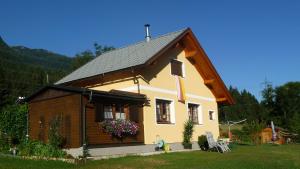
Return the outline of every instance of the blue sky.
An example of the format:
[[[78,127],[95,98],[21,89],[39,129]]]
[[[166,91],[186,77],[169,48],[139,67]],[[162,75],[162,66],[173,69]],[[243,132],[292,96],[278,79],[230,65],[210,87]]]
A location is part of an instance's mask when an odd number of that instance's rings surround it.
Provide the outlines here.
[[[151,23],[151,35],[155,36],[187,27],[191,27],[227,86],[232,85],[249,91],[260,99],[260,92],[263,88],[262,84],[266,79],[276,86],[281,85],[289,81],[300,81],[300,1],[294,0],[285,1],[273,0],[268,1],[240,0],[215,1],[211,0],[188,1],[180,0],[150,0],[98,1],[88,0],[84,1],[68,0],[38,0],[34,1],[28,0],[0,0],[0,36],[10,45],[21,45],[33,48],[42,48],[70,56],[87,49],[92,49],[94,41],[104,45],[112,45],[118,48],[144,39],[144,23]]]

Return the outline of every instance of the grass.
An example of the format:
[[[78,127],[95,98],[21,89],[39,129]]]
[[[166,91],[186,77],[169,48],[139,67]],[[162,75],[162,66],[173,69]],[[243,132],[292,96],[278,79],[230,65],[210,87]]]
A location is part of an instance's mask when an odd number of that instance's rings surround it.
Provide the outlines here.
[[[232,152],[224,154],[213,152],[205,152],[199,151],[175,153],[163,154],[144,157],[135,156],[131,156],[105,160],[89,161],[85,164],[81,165],[68,164],[63,162],[55,161],[24,160],[10,157],[0,157],[0,169],[42,169],[58,169],[62,168],[69,169],[77,168],[82,169],[116,169],[120,168],[129,169],[149,169],[153,168],[172,169],[181,168],[229,169],[287,169],[285,168],[294,169],[300,169],[300,145],[283,145],[279,146],[271,145],[261,145],[259,146],[234,146]]]

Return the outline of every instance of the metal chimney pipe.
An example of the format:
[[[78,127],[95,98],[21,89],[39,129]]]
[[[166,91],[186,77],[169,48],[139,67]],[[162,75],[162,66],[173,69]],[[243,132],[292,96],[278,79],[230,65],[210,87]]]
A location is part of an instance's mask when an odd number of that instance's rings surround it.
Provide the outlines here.
[[[144,27],[145,25],[145,30],[146,34],[145,38],[147,42],[149,42],[151,38],[149,30],[150,24],[145,24]]]

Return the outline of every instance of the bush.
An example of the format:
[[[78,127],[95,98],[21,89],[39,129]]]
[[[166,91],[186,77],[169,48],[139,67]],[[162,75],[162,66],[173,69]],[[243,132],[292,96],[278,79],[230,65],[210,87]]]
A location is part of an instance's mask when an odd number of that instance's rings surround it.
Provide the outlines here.
[[[16,104],[12,105],[10,105],[3,108],[0,113],[0,133],[5,133],[5,134],[9,140],[9,144],[18,144],[21,140],[25,138],[27,130],[27,113],[28,111],[27,104],[20,105]]]
[[[18,146],[19,154],[22,156],[29,156],[48,157],[52,157],[61,158],[66,156],[66,153],[60,149],[49,144],[45,144],[39,141],[32,141],[28,140],[23,142]]]
[[[236,130],[238,129],[231,130],[231,131],[233,135],[233,141],[235,141],[240,144],[260,144],[261,142],[261,136],[260,134],[262,130],[265,126],[265,124],[263,123],[259,123],[255,121],[251,121],[253,122],[246,123],[243,127],[242,130]]]
[[[231,130],[231,132],[233,136],[232,140],[237,143],[242,144],[252,144],[252,142],[249,134],[248,134],[241,130],[236,129],[232,129],[234,130]]]
[[[10,148],[8,144],[7,145],[7,140],[4,134],[0,132],[0,152],[7,153],[9,152],[9,148]]]
[[[186,121],[184,125],[183,140],[182,144],[184,147],[185,148],[192,148],[191,138],[192,138],[193,133],[194,129],[194,125],[192,121],[191,120],[187,120],[189,121]]]
[[[207,139],[205,135],[200,135],[202,136],[198,136],[198,144],[201,149],[201,150],[206,151],[210,148],[209,147]]]
[[[260,134],[262,130],[266,125],[264,123],[260,123],[255,121],[251,121],[253,122],[247,123],[247,124],[243,126],[242,131],[246,133],[245,134],[249,135],[252,143],[255,144],[260,144],[261,142],[261,136]]]
[[[63,143],[63,139],[60,133],[61,118],[58,116],[54,117],[50,122],[48,137],[49,137],[49,144],[56,148],[61,148]]]

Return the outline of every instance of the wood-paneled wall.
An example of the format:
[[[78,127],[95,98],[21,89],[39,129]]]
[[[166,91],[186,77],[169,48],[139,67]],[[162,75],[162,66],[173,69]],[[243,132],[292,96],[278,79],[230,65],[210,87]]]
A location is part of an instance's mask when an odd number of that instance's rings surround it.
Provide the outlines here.
[[[81,140],[80,135],[81,131],[80,106],[80,94],[71,94],[67,92],[63,92],[59,91],[58,93],[54,90],[49,90],[46,94],[42,94],[40,98],[36,98],[31,102],[29,104],[29,135],[30,139],[36,140],[40,140],[44,142],[48,142],[48,133],[51,120],[57,116],[61,119],[61,126],[60,128],[62,136],[64,137],[65,147],[72,148],[76,148],[81,146]],[[56,97],[50,97],[54,95]]]

